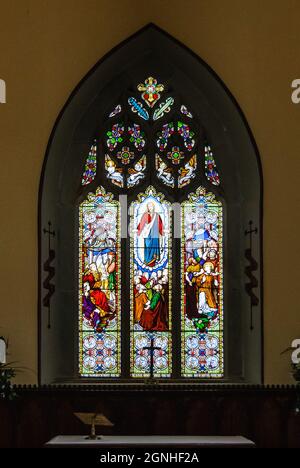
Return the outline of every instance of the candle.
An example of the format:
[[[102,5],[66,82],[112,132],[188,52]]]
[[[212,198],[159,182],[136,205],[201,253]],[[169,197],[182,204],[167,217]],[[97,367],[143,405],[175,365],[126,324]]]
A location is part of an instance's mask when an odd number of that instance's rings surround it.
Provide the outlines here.
[[[0,337],[0,364],[6,364],[6,343],[3,337]]]

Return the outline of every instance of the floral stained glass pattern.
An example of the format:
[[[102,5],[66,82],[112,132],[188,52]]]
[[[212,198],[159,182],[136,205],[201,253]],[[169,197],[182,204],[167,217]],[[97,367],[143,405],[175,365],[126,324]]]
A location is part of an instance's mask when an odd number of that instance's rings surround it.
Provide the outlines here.
[[[190,195],[189,200],[182,203],[182,245],[181,254],[182,270],[181,274],[182,288],[181,322],[182,346],[182,376],[194,378],[219,378],[224,376],[223,355],[223,268],[222,203],[216,200],[213,194],[207,193],[204,188],[199,188],[195,194]]]
[[[179,135],[181,135],[184,141],[184,146],[189,150],[187,151],[192,151],[192,148],[193,150],[195,144],[195,140],[193,139],[194,135],[194,132],[191,131],[189,125],[186,124],[178,120],[177,127]]]
[[[95,141],[91,147],[88,155],[86,159],[84,171],[82,176],[82,180],[81,184],[83,185],[87,185],[91,183],[95,178],[97,169],[97,146],[96,139]]]
[[[134,152],[131,152],[129,147],[122,147],[122,150],[117,153],[117,158],[121,160],[122,164],[126,165],[130,163],[131,159],[135,158],[134,157]]]
[[[158,149],[162,152],[167,147],[169,139],[173,135],[175,131],[173,122],[170,122],[170,123],[163,125],[162,130],[160,133],[158,133],[157,145]]]
[[[167,158],[171,160],[172,164],[177,165],[180,163],[181,159],[185,158],[184,157],[184,154],[177,145],[176,147],[172,147],[171,151],[167,153]]]
[[[217,186],[220,184],[220,180],[218,172],[213,154],[210,146],[206,144],[205,149],[205,174],[208,181]]]
[[[130,143],[134,144],[135,148],[139,151],[143,150],[145,146],[145,135],[143,131],[141,131],[141,127],[137,124],[132,125],[128,127],[128,132],[130,136]]]
[[[130,215],[131,221],[131,321],[131,376],[145,378],[150,376],[163,378],[171,375],[171,307],[170,293],[171,289],[171,276],[170,205],[161,194],[157,194],[153,187],[149,187],[145,194],[139,194],[137,201],[132,203]]]
[[[109,150],[112,151],[116,148],[118,144],[123,142],[123,138],[122,136],[124,132],[124,127],[123,123],[117,123],[113,125],[111,130],[107,131],[106,135],[108,137],[106,142]]]
[[[192,151],[195,145],[195,141],[194,137],[195,135],[193,131],[191,131],[190,126],[179,120],[177,123],[170,122],[163,125],[161,132],[158,132],[157,137],[158,137],[156,143],[159,151],[163,152],[167,147],[170,139],[176,132],[182,137],[184,146],[188,151]]]
[[[81,203],[79,211],[79,305],[79,372],[81,376],[86,377],[96,376],[101,377],[119,377],[121,361],[120,350],[120,328],[121,324],[120,311],[120,215],[119,202],[113,200],[112,194],[106,194],[104,187],[99,187],[95,194],[89,194],[86,200]]]

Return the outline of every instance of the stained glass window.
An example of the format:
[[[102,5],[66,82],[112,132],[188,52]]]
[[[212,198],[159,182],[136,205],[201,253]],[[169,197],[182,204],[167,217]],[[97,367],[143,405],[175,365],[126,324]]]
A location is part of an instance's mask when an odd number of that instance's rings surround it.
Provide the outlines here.
[[[120,280],[121,276],[120,267],[120,237],[119,233],[120,223],[119,202],[113,200],[113,196],[106,193],[103,187],[99,187],[95,194],[89,194],[86,200],[81,203],[79,213],[79,308],[80,312],[79,319],[79,368],[81,376],[120,377],[121,353],[120,333],[121,327],[120,300],[121,289]]]
[[[156,154],[156,160],[155,158],[156,163],[157,178],[161,179],[164,184],[169,186],[174,187],[175,183],[175,181],[173,173],[173,168],[169,168],[167,165],[161,158],[158,154]]]
[[[146,156],[144,156],[136,162],[133,167],[128,169],[127,185],[128,189],[138,184],[145,177],[146,163]]]
[[[134,144],[135,148],[139,151],[142,151],[145,145],[144,133],[145,132],[141,131],[140,125],[136,124],[132,124],[134,125],[128,127],[128,132],[130,136],[130,142]]]
[[[79,370],[82,377],[98,377],[142,379],[171,379],[177,367],[177,378],[221,378],[224,374],[223,337],[223,223],[221,202],[203,187],[189,194],[187,186],[200,187],[203,181],[216,187],[221,183],[215,159],[202,127],[197,120],[196,111],[180,101],[179,95],[173,96],[168,86],[157,78],[149,77],[124,92],[124,96],[105,113],[105,122],[86,159],[82,180],[83,187],[96,179],[102,182],[94,194],[88,193],[79,208],[79,272]],[[121,231],[119,194],[130,196],[127,239],[120,240]],[[176,261],[172,261],[175,233],[172,226],[175,215],[173,208],[180,198],[181,214],[175,223],[181,223],[181,238],[177,244],[179,251],[176,255]],[[181,285],[181,291],[173,291],[172,284]],[[121,260],[125,270],[121,276]],[[181,367],[175,361],[181,360]],[[104,187],[113,192],[107,193]]]
[[[97,142],[95,141],[92,146],[86,159],[85,166],[82,178],[82,185],[87,185],[89,184],[95,179],[97,167]]]
[[[109,115],[109,118],[112,118],[119,114],[122,110],[122,106],[119,104],[118,104]]]
[[[223,268],[222,203],[216,200],[213,194],[209,193],[203,188],[199,188],[196,193],[189,196],[189,200],[182,204],[182,244],[181,252],[182,270],[181,274],[182,288],[181,308],[182,358],[182,366],[181,371],[183,377],[220,377],[224,376],[223,353]]]
[[[193,115],[188,109],[185,105],[181,105],[181,106],[180,110],[182,114],[190,118],[193,118]]]
[[[213,184],[214,185],[220,185],[220,180],[215,161],[210,145],[206,145],[205,148],[205,173],[207,180]]]
[[[134,97],[130,97],[128,100],[129,105],[131,106],[131,110],[132,112],[137,114],[140,117],[147,121],[148,119],[149,121],[149,115],[148,111],[144,108],[143,104],[135,99]]]
[[[263,184],[261,163],[253,135],[239,107],[219,78],[200,60],[157,28],[150,26],[120,45],[116,51],[93,67],[72,93],[58,118],[50,138],[41,176],[39,195],[39,310],[40,352],[39,381],[43,384],[62,382],[103,385],[107,389],[143,389],[144,383],[157,384],[156,389],[176,383],[185,391],[204,382],[235,382],[260,384],[263,380],[262,312],[262,218]],[[156,258],[150,259],[151,241]],[[155,321],[160,316],[160,329]]]
[[[174,98],[170,97],[160,104],[158,108],[154,111],[153,118],[154,121],[164,117],[165,114],[169,113],[175,101],[174,102]]]
[[[107,177],[113,184],[117,186],[122,187],[124,186],[124,183],[123,168],[119,168],[113,159],[107,154],[105,156],[105,168],[107,172]]]
[[[194,179],[196,175],[197,163],[197,155],[194,155],[183,167],[179,169],[178,186],[180,188],[182,188],[190,183],[192,179]]]
[[[123,142],[123,138],[122,136],[124,132],[124,127],[123,123],[117,123],[112,126],[112,127],[106,134],[107,136],[106,143],[109,150],[112,151],[121,143]]]

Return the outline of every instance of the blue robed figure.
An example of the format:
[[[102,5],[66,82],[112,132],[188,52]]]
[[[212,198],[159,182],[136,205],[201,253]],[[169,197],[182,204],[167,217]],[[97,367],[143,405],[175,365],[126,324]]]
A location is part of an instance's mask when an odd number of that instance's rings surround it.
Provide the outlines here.
[[[150,202],[147,204],[147,208],[140,221],[137,228],[138,236],[144,236],[144,262],[147,266],[152,267],[159,261],[160,257],[160,238],[163,234],[163,222],[160,215],[155,212],[155,207],[154,203]]]

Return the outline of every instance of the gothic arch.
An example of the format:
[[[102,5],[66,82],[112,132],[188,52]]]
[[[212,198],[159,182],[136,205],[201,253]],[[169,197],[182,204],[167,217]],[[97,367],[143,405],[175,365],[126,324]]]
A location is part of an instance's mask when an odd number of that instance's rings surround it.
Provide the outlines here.
[[[130,87],[130,83],[143,81],[145,76],[162,75],[175,83],[179,92],[185,94],[188,105],[197,110],[199,118],[205,125],[206,132],[213,146],[217,163],[222,179],[220,190],[209,189],[225,201],[225,273],[225,306],[228,311],[226,330],[227,337],[226,358],[227,365],[225,382],[244,382],[259,383],[263,380],[262,347],[262,207],[263,185],[261,165],[257,147],[245,117],[235,99],[217,75],[195,54],[159,28],[150,24],[121,44],[99,61],[74,90],[58,117],[49,140],[41,176],[39,198],[39,294],[38,303],[39,325],[39,378],[42,383],[77,381],[77,340],[76,333],[78,285],[76,249],[78,227],[76,223],[76,210],[86,194],[102,184],[104,175],[100,173],[92,185],[83,190],[80,184],[86,154],[103,118],[110,109],[112,96],[116,96],[116,103],[121,88]],[[249,226],[249,220],[258,230],[258,234],[253,234],[251,256],[245,257],[245,253],[249,246],[249,237],[244,235]],[[49,251],[49,234],[44,232],[51,221],[50,231],[55,231],[55,236],[51,236]],[[250,309],[252,309],[252,327],[250,319]],[[253,265],[249,270],[249,257]]]

